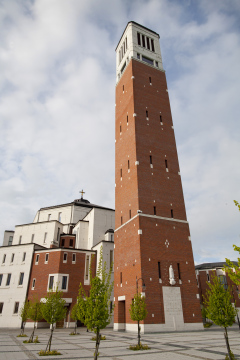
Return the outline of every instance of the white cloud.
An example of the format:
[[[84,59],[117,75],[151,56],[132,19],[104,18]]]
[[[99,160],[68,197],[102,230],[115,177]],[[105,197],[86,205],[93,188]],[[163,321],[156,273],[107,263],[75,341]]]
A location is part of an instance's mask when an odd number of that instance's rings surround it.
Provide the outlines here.
[[[223,260],[226,254],[233,256],[231,245],[239,240],[239,214],[232,203],[232,199],[239,199],[239,124],[238,120],[239,108],[239,30],[237,25],[240,9],[238,0],[211,2],[203,0],[199,2],[186,1],[148,0],[135,1],[106,0],[100,1],[55,0],[18,1],[10,0],[1,3],[0,40],[0,65],[2,70],[0,76],[0,158],[1,218],[0,233],[16,224],[31,222],[38,208],[71,201],[79,196],[78,191],[84,188],[87,198],[94,203],[114,207],[114,154],[115,48],[128,20],[134,20],[160,33],[163,63],[166,70],[187,210],[196,262]]]

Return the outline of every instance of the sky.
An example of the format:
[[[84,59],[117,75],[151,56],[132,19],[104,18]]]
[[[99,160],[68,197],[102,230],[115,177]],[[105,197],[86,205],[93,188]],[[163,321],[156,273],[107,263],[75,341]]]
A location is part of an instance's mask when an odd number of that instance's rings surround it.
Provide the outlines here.
[[[66,203],[80,197],[79,191],[84,189],[86,198],[92,203],[114,208],[115,91],[115,49],[128,21],[135,21],[160,34],[160,45],[167,79],[188,220],[190,227],[195,264],[214,261],[224,261],[225,257],[236,260],[238,254],[231,249],[233,244],[240,246],[240,214],[232,200],[240,200],[240,121],[240,0],[36,0],[0,0],[0,220],[0,245],[6,230],[14,230],[14,225],[32,222],[37,210],[42,207]]]

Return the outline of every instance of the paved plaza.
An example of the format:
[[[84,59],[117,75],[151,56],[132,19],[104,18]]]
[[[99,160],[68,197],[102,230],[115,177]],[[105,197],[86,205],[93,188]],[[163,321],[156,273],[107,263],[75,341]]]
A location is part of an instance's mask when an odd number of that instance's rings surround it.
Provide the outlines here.
[[[202,331],[165,333],[145,334],[142,337],[142,343],[148,345],[152,349],[145,351],[132,351],[128,349],[130,345],[136,344],[137,340],[136,334],[106,330],[102,332],[106,337],[106,341],[101,341],[99,359],[104,360],[158,360],[180,360],[203,359],[216,360],[225,359],[226,350],[223,331],[213,327],[213,329],[206,329]],[[50,329],[37,329],[36,334],[39,338],[40,344],[23,344],[24,338],[18,338],[15,336],[19,334],[19,329],[0,329],[0,360],[6,360],[45,359],[49,358],[53,360],[58,359],[93,359],[95,342],[91,340],[93,333],[87,333],[85,328],[78,329],[80,335],[72,336],[69,335],[70,329],[57,329],[54,333],[52,345],[52,349],[57,349],[63,354],[60,356],[53,356],[41,357],[37,354],[39,350],[45,349],[48,340]],[[240,359],[240,331],[235,324],[229,331],[230,346],[237,359]],[[26,329],[26,334],[30,336],[31,330]]]

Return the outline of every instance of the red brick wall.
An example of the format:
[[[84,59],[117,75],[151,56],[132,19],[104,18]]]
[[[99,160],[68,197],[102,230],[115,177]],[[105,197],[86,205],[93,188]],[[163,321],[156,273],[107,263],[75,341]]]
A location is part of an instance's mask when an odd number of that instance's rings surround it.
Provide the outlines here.
[[[118,302],[118,296],[126,296],[125,302],[126,322],[131,323],[129,312],[130,305],[136,291],[136,278],[144,278],[147,287],[145,292],[148,310],[148,315],[144,323],[164,323],[164,318],[162,286],[169,286],[169,266],[172,264],[176,279],[178,275],[177,262],[180,266],[182,284],[175,284],[181,288],[184,322],[202,322],[196,280],[193,257],[188,224],[172,221],[141,216],[126,224],[129,219],[129,208],[134,217],[139,209],[145,214],[153,216],[155,206],[157,216],[171,218],[171,208],[175,219],[186,220],[186,214],[179,168],[178,159],[168,94],[165,73],[135,60],[131,60],[116,87],[116,164],[115,219],[116,229],[121,226],[121,216],[125,225],[115,232],[114,286],[115,306],[115,322],[122,322],[122,316],[120,307],[123,303]],[[159,283],[158,272],[158,260],[161,264],[162,283]],[[166,172],[165,159],[167,160],[169,172]],[[150,166],[150,154],[152,158],[153,169]],[[130,172],[128,172],[128,160],[130,160]],[[142,235],[138,235],[138,229],[142,229]],[[165,245],[165,240],[169,240],[169,247]],[[120,272],[124,281],[120,284]],[[161,113],[163,125],[159,123]],[[119,175],[122,168],[122,181]],[[148,122],[146,118],[146,109],[148,113]],[[139,161],[139,165],[135,166],[135,161]],[[142,291],[140,282],[138,291]],[[148,78],[151,77],[151,86]]]

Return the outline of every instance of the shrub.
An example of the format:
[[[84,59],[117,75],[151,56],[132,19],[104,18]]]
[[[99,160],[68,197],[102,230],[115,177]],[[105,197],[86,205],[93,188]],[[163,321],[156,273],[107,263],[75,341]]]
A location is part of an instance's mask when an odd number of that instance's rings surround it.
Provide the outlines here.
[[[43,356],[56,355],[63,355],[56,350],[47,351],[43,350],[40,350],[39,354],[38,352],[39,356]]]
[[[135,345],[131,345],[129,348],[129,349],[134,351],[143,350],[150,350],[151,348],[147,345],[142,345],[141,341],[139,346],[139,344]]]
[[[230,350],[231,359],[230,360],[236,360],[236,359],[232,351]],[[225,358],[225,360],[229,360],[229,359],[228,353]]]
[[[100,339],[101,340],[106,340],[106,336],[102,336],[101,334]],[[95,336],[91,338],[91,340],[96,341],[96,336]]]
[[[27,335],[23,334],[19,334],[21,335],[17,335],[17,337],[27,337]]]
[[[202,326],[204,326],[204,328],[210,328],[212,325],[212,323],[206,323]]]

